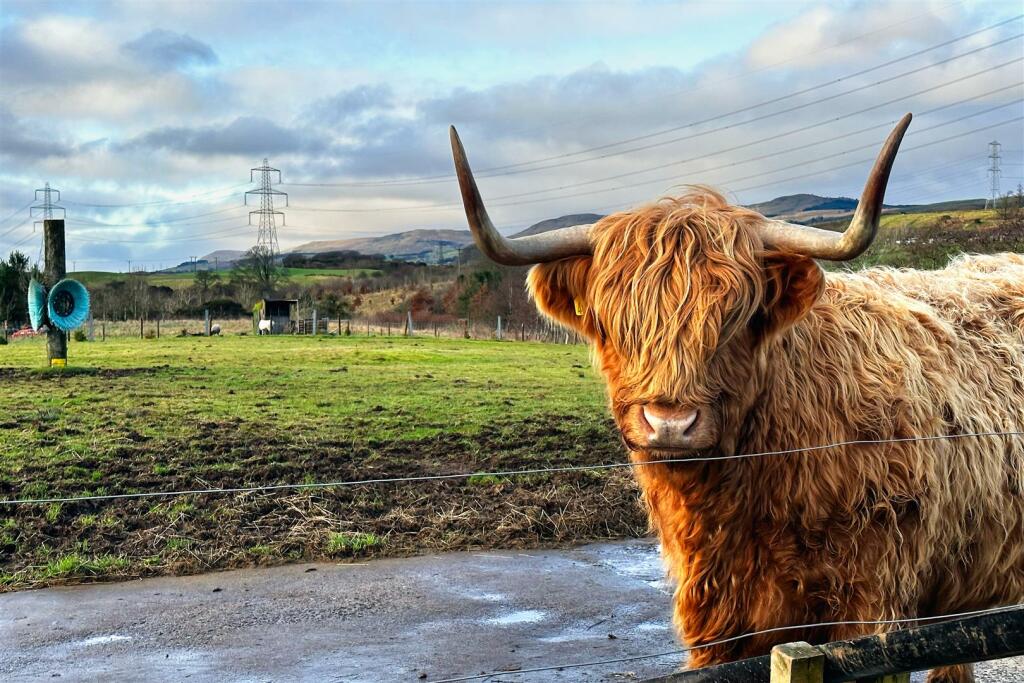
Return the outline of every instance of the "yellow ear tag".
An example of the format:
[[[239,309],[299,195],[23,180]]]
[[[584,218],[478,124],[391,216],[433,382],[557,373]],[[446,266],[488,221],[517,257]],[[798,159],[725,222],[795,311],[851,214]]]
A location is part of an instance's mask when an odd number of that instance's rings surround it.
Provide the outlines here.
[[[579,298],[574,298],[575,315],[582,317],[585,313],[586,308],[584,302]]]

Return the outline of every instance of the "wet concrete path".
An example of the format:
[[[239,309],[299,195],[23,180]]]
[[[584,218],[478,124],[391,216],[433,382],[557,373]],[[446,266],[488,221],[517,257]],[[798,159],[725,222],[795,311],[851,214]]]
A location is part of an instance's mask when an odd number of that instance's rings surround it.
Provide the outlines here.
[[[300,681],[426,681],[490,671],[622,657],[677,648],[669,626],[670,596],[654,545],[644,540],[551,551],[502,551],[459,553],[349,565],[322,563],[100,585],[60,588],[0,595],[0,680],[103,680]],[[623,680],[672,671],[678,657],[491,680]]]
[[[460,553],[350,565],[321,563],[0,595],[0,680],[35,681],[428,681],[483,673],[617,658],[677,649],[669,624],[670,597],[654,544],[647,540],[590,545],[568,550]],[[630,681],[669,672],[681,662],[679,655],[654,659],[526,674],[504,673],[487,681]],[[979,681],[1024,681],[1022,660],[1012,660],[979,669]]]

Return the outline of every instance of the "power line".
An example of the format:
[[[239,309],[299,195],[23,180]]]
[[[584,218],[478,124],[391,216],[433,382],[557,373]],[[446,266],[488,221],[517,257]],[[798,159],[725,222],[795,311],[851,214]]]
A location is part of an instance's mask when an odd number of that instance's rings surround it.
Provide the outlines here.
[[[663,459],[646,463],[622,462],[593,465],[581,465],[487,472],[470,472],[442,475],[427,475],[313,483],[263,485],[243,487],[212,488],[172,491],[160,491],[30,499],[0,499],[0,505],[66,503],[208,494],[240,493],[344,487],[375,484],[386,484],[466,479],[472,477],[505,477],[562,472],[572,472],[639,467],[655,464],[689,464],[703,462],[752,459],[771,456],[799,454],[845,447],[945,440],[957,440],[965,438],[1024,436],[1024,431],[991,431],[917,437],[900,437],[884,439],[859,439],[843,441],[825,445],[802,447],[754,453],[690,458]]]
[[[33,202],[31,201],[25,205],[16,210],[6,217],[0,220],[0,224],[6,223],[7,221],[16,216],[23,211],[30,208]]]
[[[67,200],[67,203],[85,207],[100,208],[126,208],[165,205],[186,205],[208,201],[215,201],[233,196],[234,192],[229,192],[222,197],[211,197],[207,199],[199,200],[157,200],[148,202],[128,203],[90,203]],[[250,183],[242,183],[234,185],[220,188],[216,188],[208,191],[191,195],[191,197],[201,197],[222,192],[234,190],[248,185]]]
[[[178,242],[201,241],[245,234],[252,232],[246,227],[237,225],[222,230],[189,235],[180,235],[176,237],[160,238],[159,240],[152,238],[141,240],[125,240],[95,239],[76,237],[75,242],[106,244],[147,244],[152,245],[154,241],[165,242]]]
[[[574,188],[622,178],[690,163],[764,143],[774,141],[821,127],[902,101],[941,89],[1013,64],[1021,63],[1024,58],[1020,58],[949,81],[933,87],[927,88],[861,109],[843,114],[829,119],[719,150],[638,170],[621,173],[616,175],[569,184],[547,189],[494,197],[490,199],[497,201],[551,191]],[[920,112],[916,116],[924,116],[1024,85],[1024,80],[1013,84]],[[828,139],[829,142],[877,129],[891,124],[887,123],[875,125]],[[807,145],[787,148],[786,153],[822,144],[822,141]],[[748,163],[765,157],[753,157],[736,163]],[[716,170],[723,167],[702,170]]]
[[[795,105],[776,111],[753,117],[743,121],[725,125],[676,138],[576,160],[563,162],[533,168],[521,172],[529,172],[559,168],[591,162],[638,151],[643,151],[678,142],[694,139],[773,118],[837,99],[852,94],[876,87],[966,57],[1002,44],[1024,37],[1024,32],[1000,41],[967,51],[951,57],[838,93],[834,93],[809,102]],[[992,70],[1022,61],[1018,58],[993,67]],[[514,174],[511,172],[505,173],[480,174],[483,178]],[[699,122],[706,123],[721,117],[716,117]],[[695,124],[689,124],[678,129],[685,128]]]
[[[516,206],[603,193],[647,185],[656,182],[666,182],[677,179],[673,176],[620,185],[613,188],[603,188],[509,203],[490,202],[488,206],[499,207]],[[841,156],[854,151],[874,148],[877,144],[873,142],[836,153],[818,157],[812,160],[786,166],[773,170],[750,175],[729,181],[717,181],[715,185],[722,185],[739,180],[747,180],[798,167],[806,166],[807,164]],[[906,137],[910,137],[987,113],[993,110],[1018,103],[1014,101],[981,112],[977,112],[929,127],[910,131]],[[725,165],[719,168],[738,165],[752,161],[775,156],[786,152],[832,142],[864,132],[856,131],[848,135],[841,135],[797,148],[792,148],[783,152],[774,152],[747,160],[743,160]],[[868,129],[894,125],[894,120]],[[900,151],[904,153],[916,148],[904,148]],[[836,168],[844,168],[849,165],[845,165]]]
[[[2,234],[0,234],[0,238],[2,238],[19,228],[32,219],[31,215],[22,220],[22,222],[15,225],[10,228]],[[29,208],[29,205],[26,205],[25,209]],[[31,205],[31,201],[29,204]]]
[[[494,207],[515,207],[540,202],[619,190],[669,180],[669,178],[660,178],[604,189],[502,204],[490,204]],[[863,163],[870,163],[872,159],[864,159],[812,172],[734,190],[736,192],[746,191],[822,174]],[[974,133],[1015,122],[1024,117],[1018,117],[912,147],[905,147],[901,152],[906,153],[961,138]],[[716,185],[724,186],[730,183],[760,178],[793,169],[806,167],[809,162],[803,161],[759,173],[723,181],[717,181]],[[912,132],[908,136],[917,135],[999,109],[1017,103],[1013,101]],[[162,242],[182,242],[194,239],[226,237],[242,234],[233,227],[224,231],[163,239]],[[891,125],[891,121],[882,124],[789,150],[791,151],[841,139],[872,129]],[[847,155],[848,153],[874,148],[873,142],[812,160],[816,162]],[[151,244],[153,240],[92,240],[83,238],[78,241],[102,243],[128,243]],[[590,209],[596,212],[627,206],[632,202],[627,200],[610,205]],[[765,157],[758,157],[716,167],[712,170],[739,165]],[[319,211],[345,211],[308,207],[300,210]],[[928,111],[932,112],[946,108],[953,105],[944,105]],[[527,227],[531,224],[524,224],[519,227]],[[298,211],[300,207],[291,207]]]
[[[955,135],[903,149],[900,153],[907,153],[964,137],[980,132],[989,130],[1013,123],[1024,121],[1024,116],[1020,116],[974,129]],[[748,191],[777,184],[819,175],[824,172],[832,171],[856,165],[871,163],[873,159],[868,158],[833,167],[819,171],[789,177],[779,180],[739,189],[733,191],[736,192]],[[776,172],[786,169],[778,169]]]
[[[1018,15],[979,30],[967,33],[889,61],[824,82],[750,105],[685,124],[572,152],[511,164],[480,169],[474,175],[480,178],[531,172],[577,164],[650,148],[652,144],[567,163],[560,163],[512,172],[503,172],[529,165],[533,165],[567,158],[664,135],[732,116],[786,100],[875,71],[1008,24],[1021,19],[1024,15]],[[819,101],[826,101],[932,68],[1020,38],[1019,34],[1002,40],[858,88],[824,98]],[[371,183],[316,183],[304,184],[310,186],[366,187],[392,185],[421,184],[440,182],[454,178],[453,173],[412,179]],[[803,105],[731,125],[742,125],[819,103],[816,101]],[[679,140],[674,140],[652,145],[658,146]],[[303,185],[296,183],[290,183],[286,185]]]
[[[83,218],[74,220],[80,222],[85,222],[92,221],[95,225],[103,227],[152,227],[185,221],[191,221],[192,219],[199,218],[226,213],[230,211],[239,211],[245,207],[236,205],[217,210],[203,213],[186,216],[179,216],[157,220],[154,222],[146,222],[142,221],[127,223],[110,223]]]
[[[884,33],[892,29],[935,14],[930,10],[906,18],[854,36],[827,46],[806,52],[801,52],[790,57],[739,73],[716,79],[712,82],[679,90],[659,92],[643,99],[652,100],[662,100],[720,87],[725,83],[744,79],[759,73],[772,70],[789,63],[855,43],[876,34]],[[511,132],[547,131],[569,125],[577,127],[584,121],[599,121],[601,117],[592,116],[588,117],[573,116],[570,121],[526,128],[512,128]],[[944,10],[963,4],[963,0],[957,0],[935,9]],[[375,181],[384,183],[391,182],[402,182],[402,178],[395,181]],[[325,186],[344,186],[344,183]]]
[[[505,199],[516,199],[576,187],[590,185],[681,165],[713,157],[722,153],[736,151],[766,142],[770,142],[830,124],[844,119],[947,87],[1008,66],[1022,62],[1024,58],[1017,58],[949,81],[858,110],[784,132],[688,158],[628,172],[560,186],[494,197],[489,201],[492,206],[508,206],[498,203]],[[370,213],[457,209],[462,205],[457,203],[434,203],[400,207],[356,208],[336,208],[293,206],[292,210],[337,213]],[[934,113],[1021,85],[1019,82],[981,94],[976,95],[920,112],[918,117]],[[891,124],[885,123],[829,138],[812,144],[789,148],[783,152],[776,152],[771,155],[793,151],[846,138]],[[555,195],[538,201],[580,196],[606,191],[601,189],[590,192]],[[657,182],[673,180],[675,176],[647,180],[621,187],[635,187]],[[724,167],[741,164],[764,158],[763,156],[746,159],[729,164]],[[706,131],[708,133],[721,132],[732,125]],[[723,167],[715,167],[703,171],[718,170]]]
[[[176,228],[207,225],[229,221],[236,221],[245,217],[243,213],[228,215],[217,218],[210,218],[185,222],[134,224],[111,224],[83,219],[69,219],[69,223],[81,226],[80,230],[90,231],[121,228],[125,227],[136,228],[157,228],[170,226]]]

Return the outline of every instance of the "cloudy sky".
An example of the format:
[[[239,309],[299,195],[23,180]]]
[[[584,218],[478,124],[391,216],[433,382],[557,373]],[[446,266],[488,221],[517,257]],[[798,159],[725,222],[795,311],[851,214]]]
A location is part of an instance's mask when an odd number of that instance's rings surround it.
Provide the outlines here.
[[[465,227],[451,170],[447,126],[458,126],[496,222],[512,231],[546,218],[582,211],[608,212],[648,201],[693,182],[714,185],[744,204],[798,192],[856,197],[879,144],[898,117],[911,110],[916,116],[893,174],[887,201],[905,203],[986,196],[987,142],[1003,142],[1004,190],[1021,181],[1024,144],[1024,22],[1019,1],[849,2],[235,2],[56,2],[3,0],[0,17],[0,256],[16,246],[36,257],[40,240],[28,212],[35,189],[49,181],[67,209],[69,257],[81,269],[125,270],[127,262],[155,269],[221,248],[245,249],[256,240],[242,200],[253,168],[265,157],[280,171],[289,202],[279,236],[283,249],[310,240],[381,234],[416,228]]]

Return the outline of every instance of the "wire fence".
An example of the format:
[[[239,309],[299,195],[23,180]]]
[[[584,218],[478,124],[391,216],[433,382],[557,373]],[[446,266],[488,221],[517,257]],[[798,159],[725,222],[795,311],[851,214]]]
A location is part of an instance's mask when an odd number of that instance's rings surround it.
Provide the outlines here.
[[[60,497],[11,499],[0,500],[0,505],[70,503],[127,499],[172,497],[187,495],[248,493],[358,486],[365,485],[425,482],[466,479],[473,477],[511,477],[564,472],[576,472],[625,468],[634,468],[670,464],[688,464],[747,459],[807,453],[848,447],[991,437],[995,438],[1024,436],[1024,431],[989,431],[957,434],[873,439],[846,440],[829,444],[743,454],[682,458],[667,458],[638,463],[632,462],[622,462],[591,465],[578,465],[484,472],[480,471],[447,474],[373,478],[358,480],[209,488]]]
[[[475,318],[457,318],[453,316],[416,313],[410,317],[407,313],[396,313],[348,318],[312,317],[312,313],[305,313],[288,324],[282,334],[321,335],[348,337],[402,337],[544,342],[562,344],[577,344],[585,342],[579,334],[536,315],[510,319],[504,316],[483,316]],[[206,321],[203,317],[172,316],[167,318],[147,315],[138,318],[96,319],[87,322],[80,330],[86,341],[102,342],[108,339],[184,337],[205,335]],[[221,336],[237,336],[260,335],[252,316],[211,316],[209,323]],[[0,322],[0,336],[15,341],[45,336],[45,333],[11,327]]]
[[[919,617],[907,617],[896,619],[858,620],[843,620],[782,626],[753,631],[692,646],[654,653],[582,662],[568,663],[508,671],[497,671],[451,678],[436,679],[430,683],[456,683],[490,678],[499,675],[514,675],[568,669],[592,667],[679,655],[763,635],[810,628],[863,625],[867,626],[908,625],[915,623],[939,621],[1004,612],[1024,607],[1024,603],[1015,604],[977,610]]]

